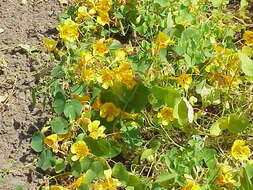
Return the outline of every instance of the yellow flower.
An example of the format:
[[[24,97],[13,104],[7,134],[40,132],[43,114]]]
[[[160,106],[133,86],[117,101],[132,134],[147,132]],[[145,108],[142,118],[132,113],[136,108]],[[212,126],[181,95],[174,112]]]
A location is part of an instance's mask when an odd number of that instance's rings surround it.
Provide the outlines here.
[[[58,138],[57,134],[53,134],[48,136],[44,139],[44,143],[51,148],[52,148],[53,152],[57,153],[58,151],[58,146],[59,148],[58,142]]]
[[[80,6],[77,11],[77,16],[75,20],[78,22],[76,23],[80,23],[84,21],[83,20],[90,16],[89,14],[86,6]]]
[[[231,155],[236,159],[241,161],[245,160],[249,160],[248,159],[251,153],[251,151],[249,147],[245,145],[245,142],[241,140],[235,140],[232,147],[231,151]]]
[[[43,42],[48,51],[52,51],[56,50],[56,47],[58,42],[54,40],[47,38],[45,38],[44,37]]]
[[[99,137],[103,138],[105,137],[105,133],[104,132],[106,128],[104,126],[100,126],[100,121],[98,120],[96,120],[92,122],[88,125],[89,136],[95,139],[98,139]]]
[[[118,69],[116,69],[115,74],[116,77],[119,83],[120,82],[126,84],[127,88],[132,88],[137,84],[134,78],[134,72],[131,68],[132,63],[124,63],[120,65]]]
[[[82,76],[81,77],[83,81],[90,82],[94,80],[95,76],[95,74],[93,70],[91,69],[87,69],[83,70],[81,74]]]
[[[89,154],[89,150],[88,147],[84,141],[79,141],[77,142],[73,144],[72,143],[71,149],[71,153],[76,154],[70,158],[74,161],[80,160],[80,161],[84,158]]]
[[[84,66],[89,65],[91,65],[93,62],[93,57],[91,53],[86,51],[81,51],[80,54],[80,64]]]
[[[109,52],[109,50],[107,46],[105,45],[104,40],[105,39],[101,39],[94,44],[93,45],[93,55],[96,55],[103,56]]]
[[[100,12],[108,12],[111,8],[112,3],[111,0],[98,0],[96,4],[96,10]]]
[[[81,102],[81,103],[85,105],[86,104],[87,104],[90,99],[89,96],[73,95],[75,96],[73,97]]]
[[[176,78],[178,84],[184,88],[186,90],[187,90],[192,82],[192,78],[190,74],[181,74],[178,78],[177,76],[177,80]]]
[[[174,117],[173,119],[173,108],[169,107],[164,107],[158,112],[157,117],[161,119],[162,123],[162,125],[166,125],[164,126],[168,125],[172,120],[173,122]]]
[[[119,115],[121,111],[120,109],[116,107],[113,103],[109,102],[104,104],[100,107],[100,117],[105,118],[106,118],[106,121],[109,122],[113,121],[118,115],[119,117]]]
[[[185,186],[180,189],[181,190],[200,190],[201,189],[199,185],[197,183],[193,181],[189,181]]]
[[[249,46],[253,46],[253,31],[246,30],[243,36],[244,41],[245,39],[245,44],[247,44]]]
[[[115,56],[114,62],[125,62],[126,60],[126,52],[122,50],[117,50],[114,52]]]
[[[97,81],[100,83],[102,83],[102,87],[105,89],[109,89],[108,88],[113,86],[114,78],[114,72],[108,69],[104,69],[100,71],[100,76],[97,77]]]
[[[127,46],[123,49],[128,53],[132,53],[134,51],[134,47],[133,49],[132,45],[128,44],[129,45],[125,45]]]
[[[123,118],[131,119],[135,119],[138,115],[139,114],[132,114],[125,112],[124,113],[122,110],[121,115]]]
[[[81,184],[85,182],[85,175],[81,175],[78,179],[68,186],[68,188],[73,189],[75,189],[81,186]]]
[[[100,96],[97,96],[92,106],[93,109],[95,110],[99,110],[102,105],[101,99]]]
[[[79,34],[78,28],[78,24],[77,24],[69,18],[70,19],[66,19],[63,25],[58,25],[57,28],[58,32],[59,30],[59,34],[63,41],[66,42],[76,42],[74,41],[78,40]]]
[[[239,83],[237,77],[238,76],[231,76],[223,74],[218,72],[213,72],[212,70],[208,76],[208,80],[215,85],[220,86],[218,87],[222,87],[237,86]]]
[[[220,185],[234,186],[236,182],[233,178],[234,176],[232,172],[232,170],[231,166],[230,166],[226,164],[221,164],[219,165],[220,169],[220,170],[218,174],[216,179],[215,184]]]
[[[64,142],[70,139],[72,136],[73,135],[71,131],[70,131],[66,134],[60,134],[56,135],[58,136],[58,141],[63,141]]]
[[[68,190],[68,189],[61,186],[56,185],[52,185],[52,187],[51,185],[49,190]]]
[[[105,190],[103,186],[104,185],[99,182],[96,182],[94,185],[92,190]]]
[[[163,32],[159,32],[156,43],[157,43],[158,47],[161,48],[165,48],[169,45],[171,45],[175,44],[175,41],[171,40],[169,36],[165,33]]]
[[[110,22],[110,18],[108,13],[106,12],[103,12],[99,13],[99,16],[97,16],[97,23],[103,26],[106,24],[109,24]]]
[[[120,186],[120,184],[118,180],[111,177],[112,173],[112,171],[113,170],[109,169],[104,171],[105,177],[105,179],[103,183],[102,184],[103,188],[107,190],[117,190],[117,186]]]
[[[84,116],[83,116],[78,120],[79,122],[80,123],[86,126],[91,123],[91,120],[88,118]]]

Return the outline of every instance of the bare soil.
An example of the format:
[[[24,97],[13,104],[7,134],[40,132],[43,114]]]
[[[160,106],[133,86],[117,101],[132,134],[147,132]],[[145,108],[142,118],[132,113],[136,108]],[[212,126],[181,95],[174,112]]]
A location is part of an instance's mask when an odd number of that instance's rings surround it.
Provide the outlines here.
[[[32,89],[37,84],[34,76],[38,63],[32,56],[18,48],[19,44],[41,47],[43,38],[51,36],[56,31],[55,27],[57,24],[57,16],[61,10],[58,0],[25,0],[28,2],[22,5],[22,0],[0,0],[0,174],[3,178],[3,184],[0,184],[0,190],[11,190],[20,185],[27,190],[34,190],[38,189],[43,180],[43,176],[36,172],[34,164],[37,154],[31,150],[30,145],[32,134],[43,126],[50,114],[42,111],[42,107],[38,106],[34,109],[32,107],[32,100],[31,93]]]

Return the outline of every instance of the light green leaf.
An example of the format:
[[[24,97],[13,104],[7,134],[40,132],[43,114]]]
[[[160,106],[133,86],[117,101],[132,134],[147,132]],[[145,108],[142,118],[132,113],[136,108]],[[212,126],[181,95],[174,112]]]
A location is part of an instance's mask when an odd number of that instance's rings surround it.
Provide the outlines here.
[[[145,160],[145,159],[149,160],[150,156],[152,156],[154,153],[155,152],[151,149],[148,149],[144,150],[141,156],[141,160]]]
[[[25,190],[23,186],[19,185],[20,186],[18,186],[13,190]]]
[[[121,48],[122,46],[121,42],[117,40],[113,40],[109,47],[110,50],[116,50]]]
[[[221,135],[222,130],[220,129],[219,124],[220,123],[216,122],[211,126],[210,131],[210,135],[214,137]]]
[[[43,170],[46,170],[51,167],[55,160],[55,159],[52,154],[52,152],[48,149],[45,150],[40,154],[38,162],[39,167]]]
[[[4,183],[4,180],[2,176],[0,176],[0,185]]]
[[[168,173],[164,173],[166,174],[160,174],[157,179],[156,182],[159,183],[163,183],[168,182],[172,179],[176,178],[178,175],[179,174],[173,173],[175,174]]]
[[[241,62],[241,66],[242,70],[247,76],[251,76],[252,78],[253,74],[253,60],[248,57],[248,56],[244,54],[239,52],[239,58]]]
[[[162,7],[167,7],[169,5],[169,1],[167,0],[154,0],[154,3],[156,3],[160,5]]]
[[[167,106],[174,107],[178,101],[179,101],[181,96],[179,91],[175,89],[169,87],[161,88],[163,87],[154,86],[151,90],[152,95],[151,98],[153,97],[154,98],[150,100],[150,102],[153,106],[154,109],[157,110],[161,107],[166,105]]]
[[[223,117],[219,119],[214,123],[213,124],[210,129],[210,135],[213,136],[219,136],[222,132],[222,130],[224,130],[228,128],[228,121],[229,123],[228,117]]]
[[[55,162],[55,172],[58,173],[59,173],[65,170],[66,167],[64,163],[64,159],[60,158],[58,158]]]
[[[173,115],[177,120],[178,118],[178,121],[180,125],[184,125],[189,122],[190,124],[193,120],[194,113],[193,109],[188,101],[184,98],[183,98],[177,103],[179,104],[175,105]]]
[[[57,134],[66,134],[68,131],[68,121],[61,117],[57,117],[53,119],[52,119],[50,123],[52,127],[52,131]]]
[[[233,133],[239,133],[243,131],[245,129],[250,125],[249,120],[245,115],[233,114],[232,113],[229,117],[228,128],[229,131]]]
[[[33,150],[37,152],[41,152],[44,148],[44,144],[43,141],[45,137],[43,133],[39,132],[36,132],[32,137],[32,139],[31,146]]]
[[[80,101],[75,99],[74,99],[70,101],[65,104],[64,113],[65,116],[70,119],[73,120],[77,119],[77,118],[79,115],[82,109],[82,105]]]

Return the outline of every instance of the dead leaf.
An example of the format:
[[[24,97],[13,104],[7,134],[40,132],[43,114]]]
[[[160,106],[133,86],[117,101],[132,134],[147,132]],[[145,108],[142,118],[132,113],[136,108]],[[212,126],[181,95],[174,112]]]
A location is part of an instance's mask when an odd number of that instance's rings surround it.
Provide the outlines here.
[[[1,94],[0,96],[0,103],[4,102],[6,100],[8,96],[6,95],[2,96]]]

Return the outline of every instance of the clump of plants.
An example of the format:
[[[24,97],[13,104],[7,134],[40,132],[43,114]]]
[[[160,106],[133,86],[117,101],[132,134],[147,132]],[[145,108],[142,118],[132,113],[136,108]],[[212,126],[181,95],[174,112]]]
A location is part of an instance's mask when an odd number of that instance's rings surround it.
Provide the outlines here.
[[[45,77],[43,84],[50,105],[55,113],[42,129],[34,134],[32,140],[33,151],[39,152],[38,165],[45,173],[45,183],[41,188],[45,190],[108,190],[124,189],[129,190],[179,190],[253,190],[252,131],[253,97],[252,93],[253,69],[253,32],[248,26],[252,24],[248,18],[250,14],[247,8],[250,2],[242,1],[240,10],[228,10],[229,1],[207,0],[73,0],[72,4],[60,15],[58,28],[59,40],[43,39],[49,58],[54,66],[50,76]]]

